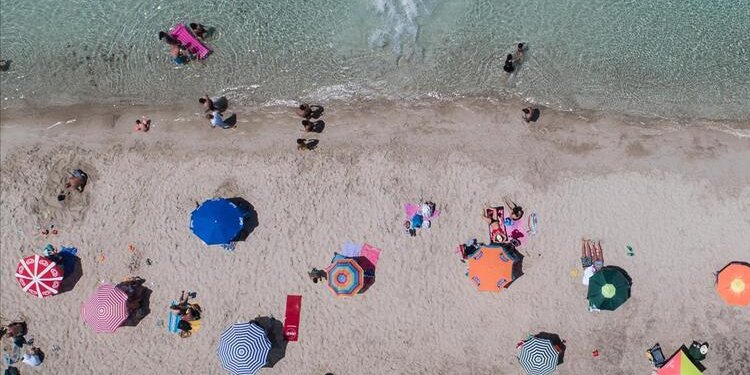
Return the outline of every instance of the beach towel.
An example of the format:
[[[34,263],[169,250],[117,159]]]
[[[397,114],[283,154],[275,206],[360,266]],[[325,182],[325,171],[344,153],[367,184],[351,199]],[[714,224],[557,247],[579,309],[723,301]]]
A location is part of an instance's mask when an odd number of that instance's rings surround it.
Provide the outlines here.
[[[361,248],[362,250],[362,245],[357,243],[347,242],[342,246],[342,250],[341,255],[345,256],[346,257],[355,257],[360,256]]]
[[[199,59],[205,59],[212,51],[194,36],[190,30],[183,24],[178,24],[170,30],[169,34],[181,42],[182,46],[187,49],[191,53],[197,55]]]
[[[173,300],[171,304],[170,305],[167,328],[170,333],[177,333],[179,332],[178,325],[180,319],[179,317],[174,310],[171,309],[171,306],[177,305],[177,301]]]
[[[508,236],[509,240],[514,239],[518,241],[516,247],[524,245],[528,242],[530,236],[529,233],[529,221],[523,218],[517,221],[511,220],[504,220],[505,227],[506,233]]]
[[[284,336],[287,341],[295,342],[298,341],[298,335],[301,310],[301,302],[302,296],[298,295],[287,295],[286,308],[284,324]]]
[[[425,215],[425,212],[430,210],[423,210],[421,205],[409,203],[404,204],[404,209],[407,217],[410,221],[416,214],[420,214],[424,220],[433,220],[439,216],[440,212],[436,209],[429,215]]]
[[[362,247],[360,255],[368,259],[371,264],[376,268],[381,250],[373,246],[365,243]]]

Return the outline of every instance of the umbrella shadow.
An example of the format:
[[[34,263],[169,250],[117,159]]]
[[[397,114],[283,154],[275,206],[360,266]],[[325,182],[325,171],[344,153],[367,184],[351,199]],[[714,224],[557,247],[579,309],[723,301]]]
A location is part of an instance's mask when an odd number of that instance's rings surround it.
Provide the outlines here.
[[[376,279],[375,274],[375,267],[370,260],[366,257],[363,256],[353,257],[363,270],[365,278],[364,279],[363,286],[357,294],[361,294],[365,292],[374,284]]]
[[[288,344],[284,336],[284,332],[283,323],[273,317],[264,316],[262,317],[257,317],[252,321],[264,329],[272,345],[267,357],[267,361],[264,367],[271,368],[282,359],[285,357],[287,344]]]
[[[226,199],[238,206],[241,210],[243,214],[243,226],[241,230],[232,242],[245,241],[250,234],[258,227],[258,216],[254,206],[244,199],[239,197],[234,197]]]
[[[541,332],[537,334],[536,333],[535,337],[549,340],[559,351],[558,361],[558,365],[562,364],[564,360],[564,356],[566,348],[565,341],[561,339],[559,335],[557,334],[546,332]]]
[[[145,280],[138,278],[137,281],[131,282],[124,282],[117,285],[117,288],[125,292],[128,296],[127,304],[130,311],[128,317],[121,326],[137,326],[144,318],[150,314],[150,299],[152,292],[152,290],[144,286]]]
[[[61,252],[60,255],[63,265],[63,278],[59,293],[64,293],[73,290],[76,285],[83,275],[82,264],[81,259],[77,256],[67,252]]]

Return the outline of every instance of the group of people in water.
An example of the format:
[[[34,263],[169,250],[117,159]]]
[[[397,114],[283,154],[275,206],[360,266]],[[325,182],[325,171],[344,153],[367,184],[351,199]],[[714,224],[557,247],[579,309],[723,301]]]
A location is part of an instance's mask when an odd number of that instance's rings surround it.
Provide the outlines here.
[[[160,31],[158,34],[158,38],[170,46],[170,54],[176,64],[181,65],[197,59],[195,52],[188,47],[184,45],[176,38],[166,32]],[[189,26],[192,33],[201,40],[205,40],[209,37],[211,33],[210,29],[199,23],[190,23]]]

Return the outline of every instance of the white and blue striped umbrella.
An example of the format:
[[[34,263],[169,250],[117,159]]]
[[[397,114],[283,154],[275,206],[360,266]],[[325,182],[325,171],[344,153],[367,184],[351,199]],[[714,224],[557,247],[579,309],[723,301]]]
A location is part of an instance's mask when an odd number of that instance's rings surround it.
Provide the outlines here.
[[[271,347],[271,343],[265,332],[261,327],[254,323],[237,323],[228,328],[221,336],[217,353],[224,369],[233,375],[253,375],[267,363],[267,357]]]
[[[521,365],[528,375],[547,375],[553,373],[558,363],[559,357],[559,353],[555,348],[553,344],[549,339],[533,337],[524,342],[518,354],[518,358]]]

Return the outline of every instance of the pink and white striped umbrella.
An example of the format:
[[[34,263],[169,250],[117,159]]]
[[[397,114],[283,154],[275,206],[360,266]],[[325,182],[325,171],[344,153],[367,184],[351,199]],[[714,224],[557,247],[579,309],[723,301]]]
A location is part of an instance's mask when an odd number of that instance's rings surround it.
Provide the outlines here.
[[[54,262],[48,258],[37,255],[32,255],[21,260],[18,265],[15,275],[18,282],[24,291],[40,298],[56,295],[59,291],[63,277],[63,273],[60,267]]]
[[[97,288],[95,292],[89,296],[82,306],[81,312],[85,322],[93,328],[95,332],[100,333],[105,332],[109,333],[113,332],[128,318],[127,301],[128,297],[125,293],[111,284],[103,284]]]

